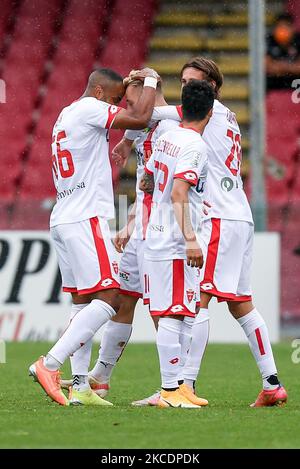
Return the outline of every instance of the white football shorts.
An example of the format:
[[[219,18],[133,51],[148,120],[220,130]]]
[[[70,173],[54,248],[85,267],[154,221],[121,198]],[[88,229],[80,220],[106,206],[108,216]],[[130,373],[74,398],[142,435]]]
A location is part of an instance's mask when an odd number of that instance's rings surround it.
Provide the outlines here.
[[[135,237],[131,237],[126,245],[120,261],[120,293],[132,296],[139,298],[143,298],[143,286],[145,281],[143,268],[144,254],[145,241],[141,239],[136,239]]]
[[[245,221],[241,221],[213,218],[202,222],[199,240],[204,256],[204,265],[200,272],[200,286],[201,292],[205,292],[217,297],[218,301],[251,301],[251,272],[254,230],[253,224]]]
[[[149,276],[150,298],[150,312],[152,316],[158,316],[179,315],[195,317],[196,299],[197,283],[196,279],[197,269],[188,266],[185,259],[181,259],[157,261],[153,261],[146,259],[144,265],[145,273]]]
[[[82,295],[113,288],[119,288],[119,279],[118,260],[117,253],[111,239],[110,229],[107,221],[99,217],[95,217],[80,222],[57,225],[50,230],[51,235],[57,255],[59,267],[61,272],[62,278],[63,291]]]

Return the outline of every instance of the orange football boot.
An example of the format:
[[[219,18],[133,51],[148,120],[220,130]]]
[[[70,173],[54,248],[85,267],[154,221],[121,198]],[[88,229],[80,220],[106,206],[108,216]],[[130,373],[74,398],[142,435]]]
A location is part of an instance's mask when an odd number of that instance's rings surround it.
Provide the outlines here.
[[[51,371],[45,367],[43,361],[44,357],[42,355],[37,361],[30,366],[29,371],[29,375],[33,377],[35,381],[39,383],[49,397],[54,401],[61,405],[65,406],[69,406],[69,401],[63,393],[61,389],[60,382],[60,371]]]
[[[197,405],[193,403],[183,395],[182,394],[178,389],[174,391],[167,391],[162,389],[160,393],[160,398],[159,398],[157,406],[163,408],[171,407],[176,408],[188,408],[201,409],[201,406]]]
[[[180,393],[184,396],[195,405],[203,406],[207,406],[208,405],[208,401],[206,399],[196,396],[196,395],[191,387],[184,383],[180,385],[179,388]]]
[[[282,406],[286,404],[288,396],[286,391],[284,387],[280,385],[275,389],[273,390],[262,390],[259,394],[255,402],[250,405],[250,407],[257,407],[278,406]]]

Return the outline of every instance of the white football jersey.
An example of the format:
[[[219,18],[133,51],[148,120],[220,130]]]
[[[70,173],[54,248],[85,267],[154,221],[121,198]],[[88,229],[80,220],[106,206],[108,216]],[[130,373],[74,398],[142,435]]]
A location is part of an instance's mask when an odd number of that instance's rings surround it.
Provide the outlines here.
[[[218,100],[214,100],[213,114],[203,133],[203,140],[207,144],[208,164],[208,173],[203,198],[209,202],[212,206],[208,214],[205,218],[219,218],[244,221],[253,223],[252,215],[248,200],[243,188],[243,183],[240,174],[240,170],[242,157],[241,142],[241,133],[234,113],[232,112]],[[178,120],[179,113],[182,118],[181,108],[177,106],[160,107],[155,113],[160,113],[155,118],[171,118]]]
[[[74,102],[62,110],[53,128],[52,141],[52,166],[54,182],[57,192],[57,200],[52,212],[50,220],[50,226],[81,221],[97,216],[107,219],[114,219],[114,202],[112,180],[112,173],[109,156],[108,130],[111,126],[116,115],[122,109],[98,100],[92,97],[86,97]]]
[[[132,236],[138,239],[145,239],[147,227],[151,211],[152,195],[145,193],[139,189],[139,183],[144,173],[145,165],[152,154],[155,143],[160,136],[167,131],[176,127],[178,127],[179,123],[173,120],[167,120],[157,122],[152,128],[139,132],[138,137],[134,141],[137,158],[136,183],[136,206],[135,229]]]
[[[191,128],[187,129],[180,126],[165,133],[157,141],[152,155],[146,166],[146,172],[153,174],[155,183],[150,220],[147,228],[145,258],[152,260],[186,259],[185,241],[180,228],[175,217],[171,196],[174,178],[178,178],[188,181],[191,186],[189,193],[189,202],[191,219],[194,230],[197,230],[201,220],[201,213],[202,193],[204,189],[207,171],[207,155],[206,146],[200,134]]]

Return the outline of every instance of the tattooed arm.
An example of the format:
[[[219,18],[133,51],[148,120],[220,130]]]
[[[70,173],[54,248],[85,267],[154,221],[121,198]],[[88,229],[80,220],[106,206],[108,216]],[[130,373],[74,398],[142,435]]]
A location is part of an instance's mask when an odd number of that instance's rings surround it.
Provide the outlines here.
[[[153,174],[147,173],[149,172],[144,172],[139,184],[139,189],[149,194],[153,194],[154,188],[154,179]]]

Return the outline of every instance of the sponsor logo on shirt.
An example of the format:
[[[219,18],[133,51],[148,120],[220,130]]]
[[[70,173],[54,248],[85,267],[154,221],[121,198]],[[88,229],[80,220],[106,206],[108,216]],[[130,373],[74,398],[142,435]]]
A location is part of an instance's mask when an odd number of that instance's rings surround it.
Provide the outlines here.
[[[59,192],[57,192],[57,200],[59,200],[69,196],[72,195],[75,190],[85,189],[85,187],[86,187],[84,182],[79,182],[81,183],[76,184],[76,186],[72,188]]]
[[[153,231],[164,232],[164,226],[162,225],[156,225],[150,224],[149,227],[150,230]]]
[[[201,153],[199,152],[195,152],[194,157],[192,162],[192,166],[197,167],[198,167],[201,156]]]
[[[119,274],[121,278],[125,281],[129,281],[130,274],[126,272],[122,271],[120,271],[120,274]]]
[[[221,187],[223,191],[228,192],[232,190],[234,186],[234,183],[232,179],[228,177],[223,177],[221,181]]]

